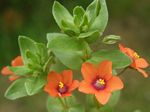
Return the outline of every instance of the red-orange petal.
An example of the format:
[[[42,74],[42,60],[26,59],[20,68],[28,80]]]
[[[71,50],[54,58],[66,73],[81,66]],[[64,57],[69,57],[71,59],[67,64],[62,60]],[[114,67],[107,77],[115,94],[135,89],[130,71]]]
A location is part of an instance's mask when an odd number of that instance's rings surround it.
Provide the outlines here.
[[[134,55],[135,51],[131,50],[133,49],[127,48],[126,49],[126,53],[130,58],[134,58]]]
[[[108,102],[111,95],[111,93],[107,91],[102,90],[104,91],[99,91],[99,92],[95,94],[96,99],[97,99],[100,104],[104,105]]]
[[[125,53],[126,52],[125,47],[121,44],[119,44],[119,49],[123,52]]]
[[[54,97],[58,96],[58,93],[56,89],[52,87],[52,89],[48,83],[44,88],[44,91],[48,93],[49,93],[49,95]]]
[[[23,61],[21,56],[17,56],[11,63],[12,66],[22,66],[23,65]]]
[[[121,44],[119,44],[119,46],[120,50],[131,58],[135,56],[132,55],[135,53],[132,49],[125,47]]]
[[[94,94],[98,91],[94,89],[91,84],[86,82],[86,81],[83,80],[80,84],[79,87],[79,91],[87,94]]]
[[[13,75],[9,77],[10,82],[11,81],[14,81],[18,79],[20,77],[18,76]]]
[[[135,68],[146,78],[148,77],[148,74],[143,70],[139,68]]]
[[[71,86],[72,80],[73,75],[72,77],[73,74],[71,70],[64,70],[61,75],[62,75],[62,82],[67,85],[69,86],[70,84]]]
[[[109,80],[112,76],[112,62],[107,60],[106,60],[102,62],[101,62],[98,67],[99,76],[102,78],[106,79],[104,80]]]
[[[109,80],[107,82],[106,90],[111,92],[122,89],[124,86],[123,82],[122,81],[119,77],[115,76],[114,76]]]
[[[142,58],[138,58],[140,59],[136,59],[135,62],[136,66],[140,68],[145,68],[149,66],[148,62],[144,59]]]
[[[48,84],[50,81],[50,85],[54,87],[55,88],[58,86],[59,82],[63,81],[62,80],[61,75],[55,72],[56,71],[51,71],[48,75]]]
[[[68,92],[64,94],[59,94],[59,97],[68,97],[72,95],[72,94]]]
[[[70,86],[69,91],[70,92],[77,88],[79,85],[79,81],[78,80],[74,80]]]
[[[1,74],[4,75],[10,75],[14,73],[7,68],[9,67],[3,67],[2,71],[1,69]]]
[[[87,63],[83,63],[82,66],[81,70],[84,80],[88,81],[86,82],[91,82],[95,79],[98,74],[97,69],[97,67],[93,64],[86,62]]]

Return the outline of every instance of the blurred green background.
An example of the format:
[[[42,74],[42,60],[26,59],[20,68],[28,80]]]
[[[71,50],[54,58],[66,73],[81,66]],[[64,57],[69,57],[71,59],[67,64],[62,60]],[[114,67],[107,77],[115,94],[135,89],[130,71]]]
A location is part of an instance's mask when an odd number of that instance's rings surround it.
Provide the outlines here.
[[[54,0],[0,0],[0,70],[4,65],[8,65],[13,58],[19,54],[19,50],[17,42],[18,35],[26,35],[39,42],[46,42],[46,33],[60,31],[56,24],[52,16],[51,10]],[[109,20],[107,28],[104,35],[110,34],[114,34],[122,36],[122,42],[128,46],[136,50],[140,54],[148,60],[150,60],[150,0],[107,0],[108,7],[109,13]],[[140,74],[135,71],[128,70],[122,77],[125,83],[125,87],[122,92],[121,97],[116,107],[114,112],[146,112],[150,111],[150,78],[144,79]],[[0,76],[0,112],[46,112],[45,104],[47,95],[43,93],[30,97],[23,98],[15,101],[11,101],[4,98],[4,93],[6,89],[10,84],[7,77]],[[67,7],[70,11],[77,5],[82,5],[85,9],[92,0],[57,0]],[[147,71],[150,75],[150,70],[148,67]]]

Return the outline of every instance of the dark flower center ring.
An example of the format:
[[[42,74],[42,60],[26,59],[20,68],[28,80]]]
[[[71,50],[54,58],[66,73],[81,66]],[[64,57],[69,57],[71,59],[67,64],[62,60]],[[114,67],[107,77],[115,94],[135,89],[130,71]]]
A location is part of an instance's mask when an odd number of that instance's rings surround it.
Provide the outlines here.
[[[64,94],[68,91],[68,87],[65,85],[63,84],[65,83],[59,82],[58,89],[57,89],[60,94]]]
[[[94,80],[92,84],[93,87],[97,90],[101,90],[105,89],[106,85],[106,83],[104,79],[100,78],[97,78],[99,79]]]

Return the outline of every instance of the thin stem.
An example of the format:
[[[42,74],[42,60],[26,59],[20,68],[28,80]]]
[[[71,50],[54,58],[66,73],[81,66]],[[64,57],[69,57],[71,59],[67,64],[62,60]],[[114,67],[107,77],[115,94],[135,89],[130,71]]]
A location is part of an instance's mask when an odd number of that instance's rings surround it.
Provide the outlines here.
[[[118,74],[119,77],[121,75],[129,68],[127,67],[125,68],[119,73]]]
[[[57,98],[59,99],[64,108],[66,108],[67,107],[62,98],[61,97]]]
[[[66,107],[69,107],[67,105],[67,101],[65,97],[64,99],[64,104],[65,102]]]

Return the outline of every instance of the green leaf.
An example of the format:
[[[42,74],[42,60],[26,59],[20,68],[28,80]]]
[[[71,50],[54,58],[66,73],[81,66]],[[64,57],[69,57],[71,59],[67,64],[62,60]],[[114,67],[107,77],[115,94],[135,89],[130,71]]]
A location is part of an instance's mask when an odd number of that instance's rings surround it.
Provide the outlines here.
[[[55,20],[59,27],[64,31],[69,31],[67,30],[73,31],[77,33],[79,33],[79,29],[75,26],[72,15],[71,15],[67,9],[62,5],[58,2],[56,0],[53,5],[53,9],[52,12]]]
[[[53,56],[49,56],[48,60],[46,61],[44,66],[43,67],[43,71],[46,71],[44,72],[49,73],[52,63],[53,65],[54,60],[53,59],[54,57]]]
[[[88,31],[90,32],[82,33],[77,37],[78,39],[82,38],[86,38],[84,39],[89,43],[95,42],[100,36],[102,34],[98,31]]]
[[[80,6],[76,6],[73,11],[74,21],[75,24],[79,27],[80,26],[83,19],[84,13],[85,13],[84,9]]]
[[[99,36],[99,32],[97,31],[88,31],[90,32],[82,33],[77,37],[78,39],[83,38],[87,38],[96,34],[98,36]]]
[[[51,65],[51,71],[57,71],[59,73],[66,69],[69,69],[64,65],[57,59],[56,59],[54,64]]]
[[[9,68],[12,72],[18,76],[22,76],[31,74],[33,71],[26,66],[16,66],[14,67],[10,66]]]
[[[36,55],[32,52],[28,50],[26,52],[26,56],[28,60],[32,61],[32,63],[40,64],[40,60],[38,59],[37,55]]]
[[[93,22],[98,15],[100,10],[100,1],[99,0],[95,0],[87,7],[86,12],[86,14],[90,23]]]
[[[111,107],[117,106],[116,105],[118,102],[120,97],[121,91],[116,91],[112,93],[112,95],[109,100],[108,105]]]
[[[66,8],[58,2],[56,0],[53,5],[53,7],[52,12],[55,20],[60,28],[62,27],[61,24],[62,20],[65,20],[69,22],[69,20],[72,24],[73,20],[73,17],[72,16]]]
[[[71,23],[65,20],[62,20],[61,24],[62,22],[62,28],[65,33],[69,35],[73,36],[80,33],[80,29],[78,27]],[[72,33],[69,33],[70,32]]]
[[[44,76],[36,76],[38,77],[34,77],[28,78],[25,82],[25,87],[28,95],[30,95],[30,96],[35,94],[39,92],[40,92],[40,89],[41,91],[46,82],[46,80]],[[40,73],[39,75],[41,75]]]
[[[88,94],[90,95],[86,95],[86,102],[89,107],[90,105],[90,108],[97,106],[95,104],[97,103],[95,97],[95,95]]]
[[[108,21],[108,13],[106,3],[106,1],[104,0],[95,0],[95,4],[99,1],[99,3],[97,3],[101,5],[100,6],[100,8],[96,8],[100,10],[98,11],[96,10],[95,12],[97,13],[93,13],[97,15],[96,18],[95,17],[95,16],[93,17],[96,19],[92,20],[91,24],[89,28],[89,30],[98,30],[102,33],[104,31]],[[96,7],[93,2],[93,8],[90,9],[92,10],[93,9],[94,11],[94,5]],[[90,12],[90,13],[91,14],[93,11]],[[99,7],[99,6],[96,6],[98,7]]]
[[[86,48],[87,50],[89,46],[83,41],[79,41],[73,38],[67,38],[64,37],[60,38],[56,38],[49,42],[48,43],[48,49],[49,47],[52,51],[61,62],[66,66],[72,69],[76,69],[74,70],[80,69],[81,65],[83,62],[82,57],[83,59],[84,54],[83,52]]]
[[[65,97],[65,99],[63,98],[59,99],[61,98],[55,97],[48,97],[47,104],[47,106],[48,112],[85,112],[85,108],[84,110],[83,106],[79,105],[79,104],[76,100],[74,96],[70,96],[72,97]],[[65,104],[65,106],[61,103],[64,102]],[[65,101],[64,100],[66,100],[66,104]]]
[[[81,32],[87,32],[89,28],[89,23],[86,13],[85,15],[84,13],[83,18],[80,25]]]
[[[26,79],[22,78],[23,79],[19,79],[13,82],[7,90],[6,89],[5,97],[11,100],[14,100],[22,97],[27,96],[27,91],[26,93],[25,85],[24,84]]]
[[[103,40],[102,39],[103,43],[108,44],[114,44],[121,40],[120,36],[112,35],[107,35],[109,36],[105,36]]]
[[[117,69],[122,68],[124,68],[128,66],[132,63],[131,59],[126,55],[120,51],[118,50],[103,50],[93,53],[92,57],[90,57],[92,58],[87,61],[97,64],[105,60],[108,60],[112,61],[113,65],[113,68]]]
[[[34,53],[35,53],[36,50],[35,41],[34,41],[31,39],[27,37],[23,36],[19,36],[18,40],[21,53],[21,55],[23,59],[25,66],[28,62],[28,60],[26,56],[26,51],[29,50]]]
[[[47,106],[48,112],[65,112],[64,109],[64,108],[61,103],[59,99],[55,97],[48,97],[47,104]]]
[[[35,47],[36,45],[37,50],[36,54],[38,58],[41,65],[44,65],[47,60],[49,56],[49,52],[48,49],[45,44],[41,43],[35,43]]]
[[[68,38],[69,36],[65,34],[61,33],[48,33],[47,36],[48,43],[50,43],[50,41],[56,38]]]
[[[28,65],[27,63],[28,68],[32,69],[34,71],[41,71],[42,69],[42,67],[41,62],[42,64],[40,57],[39,58],[40,55],[35,54],[28,50],[26,52],[26,56],[28,60]]]

